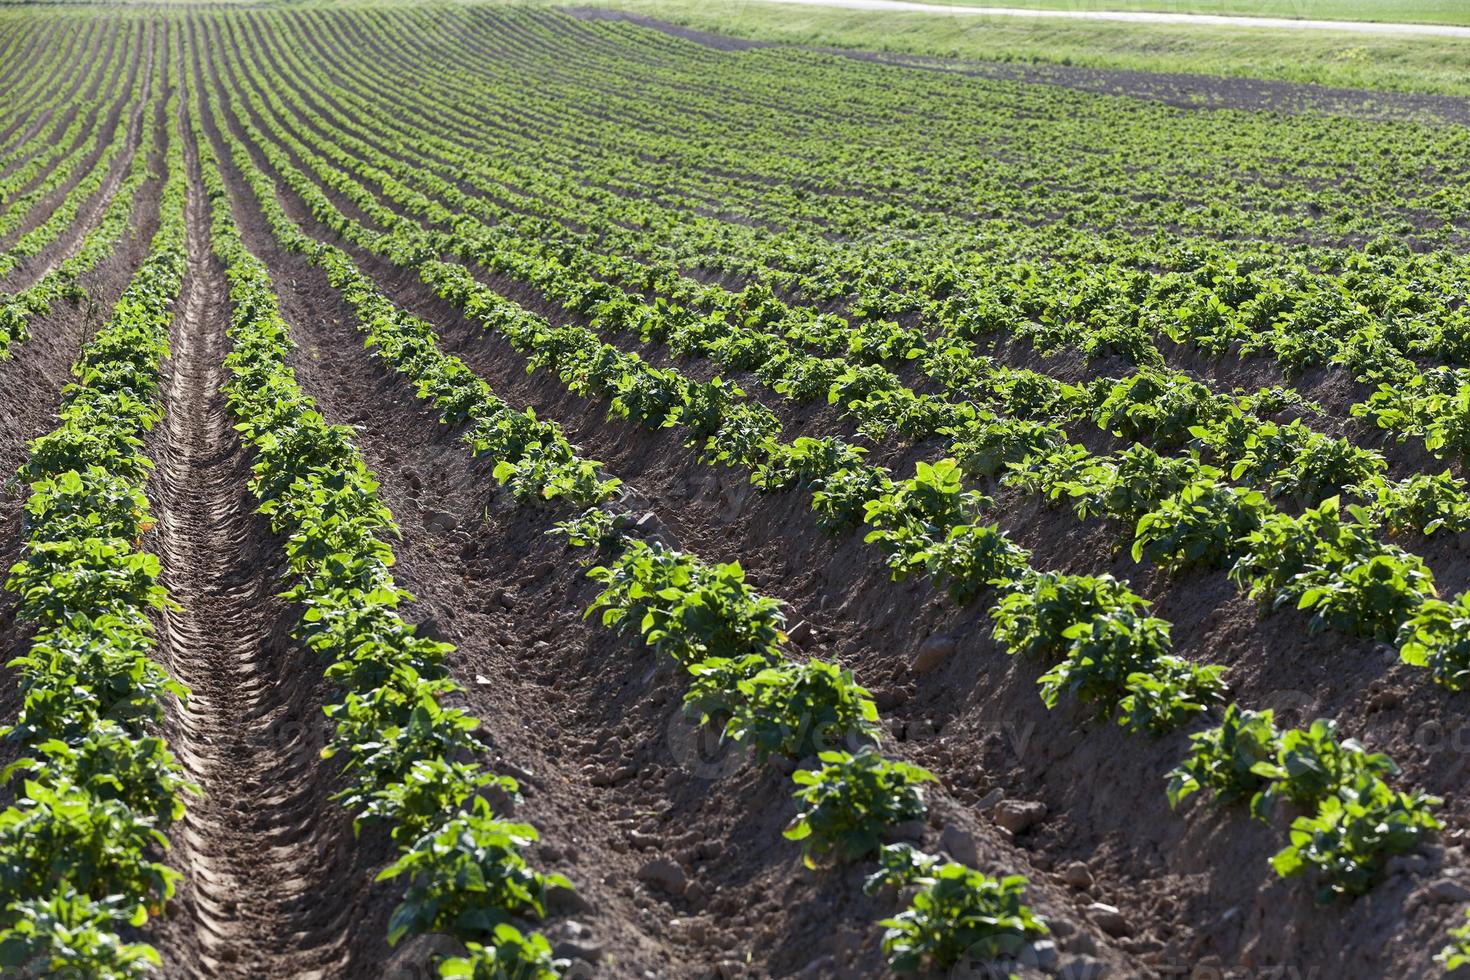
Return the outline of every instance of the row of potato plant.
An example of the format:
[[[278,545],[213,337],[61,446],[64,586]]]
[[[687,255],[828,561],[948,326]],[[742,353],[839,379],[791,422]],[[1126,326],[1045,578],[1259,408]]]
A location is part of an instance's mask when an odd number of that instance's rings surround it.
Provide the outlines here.
[[[94,76],[93,84],[99,88],[106,78],[107,88],[90,98],[80,101],[64,128],[58,127],[39,135],[31,144],[39,151],[9,172],[0,182],[0,231],[7,235],[14,230],[32,207],[65,183],[72,174],[72,166],[79,166],[96,146],[105,129],[101,124],[111,104],[116,100],[119,107],[126,102],[127,90],[119,92],[118,85],[129,70],[137,71],[131,50],[142,30],[134,27],[122,46],[113,51],[110,80],[105,73]]]
[[[1335,722],[1321,718],[1305,729],[1276,730],[1272,710],[1250,711],[1231,705],[1219,727],[1193,735],[1187,759],[1170,775],[1169,798],[1172,806],[1194,793],[1208,789],[1220,804],[1248,802],[1251,815],[1269,821],[1278,803],[1285,802],[1299,814],[1290,824],[1288,845],[1272,858],[1272,864],[1283,877],[1315,870],[1321,899],[1363,893],[1381,876],[1387,858],[1413,850],[1442,826],[1429,809],[1441,801],[1417,791],[1403,792],[1392,789],[1384,779],[1398,770],[1385,754],[1367,752],[1357,740],[1337,738]]]
[[[17,96],[7,109],[5,130],[7,142],[0,149],[5,158],[19,162],[27,158],[22,149],[32,147],[30,153],[39,151],[42,145],[33,142],[36,132],[51,118],[57,106],[74,99],[84,82],[96,83],[97,76],[92,70],[97,58],[116,40],[117,24],[98,19],[71,33],[63,44],[51,44],[36,36],[33,22],[27,19],[6,33],[16,45],[29,41],[30,56],[5,60],[12,70],[6,84]],[[63,65],[73,66],[82,64],[86,68],[68,77],[58,69]]]
[[[23,708],[4,736],[27,752],[6,771],[19,782],[14,804],[0,814],[0,892],[7,896],[0,923],[0,964],[45,975],[138,976],[160,961],[153,947],[121,937],[164,909],[179,875],[162,861],[167,829],[183,814],[186,795],[195,790],[157,732],[168,703],[187,694],[151,656],[156,648],[150,614],[169,607],[157,557],[142,548],[153,522],[144,490],[152,464],[142,452],[144,434],[159,420],[158,380],[184,272],[186,182],[181,141],[169,139],[158,229],[146,258],[74,365],[76,380],[63,391],[59,428],[33,441],[20,475],[29,490],[24,511],[25,549],[5,585],[17,598],[17,617],[35,626],[29,650],[11,662],[21,677]],[[165,108],[170,118],[179,103],[174,95]]]
[[[526,354],[533,369],[553,369],[574,393],[608,398],[613,413],[653,429],[678,427],[688,444],[706,449],[709,459],[749,469],[767,489],[779,489],[777,473],[791,474],[780,486],[800,481],[811,490],[820,521],[839,528],[865,520],[875,527],[869,539],[881,545],[896,579],[922,573],[949,587],[957,601],[969,601],[995,581],[1014,581],[1026,567],[1027,554],[993,526],[982,523],[980,495],[962,489],[954,460],[922,465],[910,480],[894,480],[884,468],[857,463],[851,447],[825,442],[835,452],[811,454],[810,439],[788,444],[776,441],[780,425],[768,408],[742,400],[740,391],[719,381],[694,382],[676,370],[656,368],[605,343],[584,327],[554,326],[479,285],[462,266],[432,259],[438,250],[422,232],[378,237],[347,218],[243,117],[237,117],[286,183],[342,234],[416,267],[435,290]],[[1056,690],[1042,687],[1049,702],[1068,686],[1103,704],[1104,712],[1121,706],[1143,727],[1170,727],[1222,692],[1217,670],[1196,671],[1177,658],[1156,659],[1168,641],[1139,635],[1131,624],[1124,630],[1137,643],[1108,650],[1119,683],[1112,688],[1062,681]],[[1158,697],[1152,709],[1133,713],[1127,678],[1133,674]],[[1075,662],[1089,666],[1101,648],[1078,642]],[[1163,672],[1156,686],[1143,679],[1156,660]],[[805,465],[799,470],[790,465],[793,455]]]
[[[762,407],[738,403],[739,389],[722,388],[715,382],[697,386],[691,394],[679,391],[679,373],[633,364],[645,380],[620,386],[614,394],[614,410],[655,426],[681,421],[685,413],[666,414],[684,400],[691,415],[698,413],[697,421],[710,432],[695,431],[694,436],[710,435],[710,445],[720,445],[723,455],[737,462],[758,460],[764,448],[760,441],[776,431],[775,417]],[[999,572],[976,556],[971,537],[976,523],[950,519],[946,523],[933,513],[925,518],[942,524],[942,530],[968,522],[972,530],[942,542],[927,541],[905,529],[877,529],[870,538],[898,547],[890,557],[896,575],[927,567],[942,580],[948,579],[958,598],[970,598]],[[1200,693],[1191,691],[1189,672],[1175,667],[1176,661],[1163,661],[1171,665],[1164,675],[1161,696],[1171,696],[1181,684],[1180,714],[1201,699]],[[863,493],[883,484],[881,470],[867,466],[866,479],[848,480],[859,467],[842,467],[841,482],[845,483],[849,505],[862,505]],[[552,261],[538,281],[562,282],[563,287],[580,295],[598,295],[598,281],[566,282],[567,265]],[[359,187],[353,196],[354,204],[384,225],[399,228],[404,225]],[[437,251],[456,246],[461,254],[471,254],[485,264],[484,251],[467,248],[463,237],[408,247]],[[318,162],[318,172],[334,189],[350,191],[353,186],[345,174]],[[313,160],[312,149],[288,137],[288,145],[308,160]],[[538,359],[542,360],[558,348],[538,344]],[[890,512],[877,506],[865,512],[869,520]],[[967,497],[972,518],[978,509],[979,498],[972,494]],[[945,488],[951,495],[958,494],[957,479],[945,480]],[[938,472],[953,473],[953,461],[941,461]],[[925,467],[916,479],[931,480],[934,467]],[[448,215],[440,205],[420,203],[420,210],[437,210]],[[1165,710],[1160,724],[1172,723],[1176,713]],[[1151,657],[1139,657],[1131,666],[1147,664]],[[1131,717],[1136,698],[1124,704]],[[982,540],[994,535],[994,529],[983,529]],[[651,316],[658,317],[662,310],[648,306]],[[1044,694],[1052,702],[1055,695],[1044,687]],[[831,498],[823,497],[821,501],[831,509]],[[467,223],[461,218],[456,227],[463,230]],[[318,209],[329,206],[324,197]],[[841,513],[830,523],[841,523]],[[503,272],[503,267],[490,266],[497,272]],[[1123,410],[1112,411],[1123,417]]]
[[[954,297],[948,308],[961,315],[969,329],[993,330],[998,324],[1038,321],[1043,325],[1072,320],[1071,336],[1085,351],[1127,352],[1109,338],[1111,329],[1122,337],[1139,337],[1150,356],[1132,358],[1146,362],[1157,360],[1157,351],[1145,337],[1148,332],[1168,334],[1178,332],[1166,318],[1187,307],[1190,300],[1178,293],[1197,280],[1208,288],[1217,288],[1223,277],[1233,277],[1231,289],[1240,292],[1240,284],[1259,267],[1259,260],[1212,260],[1204,263],[1197,277],[1192,267],[1186,273],[1164,278],[1166,284],[1154,298],[1161,310],[1143,316],[1148,328],[1140,327],[1138,310],[1113,311],[1118,302],[1136,302],[1138,276],[1125,268],[1121,275],[1114,266],[1105,271],[1120,283],[1118,289],[1101,277],[1077,283],[1077,275],[1099,277],[1097,255],[1088,254],[1086,267],[1068,272],[1072,280],[1049,280],[1035,267],[1021,266],[1026,279],[1016,279],[1004,288],[987,292],[987,283],[975,283],[971,271],[945,260],[909,269],[909,278],[897,295],[871,296],[853,304],[855,309],[900,310],[934,309],[926,288],[936,279],[945,281],[947,293]],[[1342,351],[1334,355],[1335,345],[1318,361],[1297,359],[1298,367],[1329,361],[1357,368],[1377,356],[1366,353],[1403,333],[1397,325],[1387,330],[1381,323],[1362,330],[1342,329],[1342,314],[1330,310],[1334,294],[1327,291],[1341,280],[1362,288],[1367,296],[1347,311],[1361,318],[1384,315],[1381,301],[1372,297],[1383,292],[1374,265],[1392,262],[1398,257],[1380,252],[1335,260],[1345,271],[1282,274],[1292,283],[1284,289],[1295,290],[1287,299],[1278,294],[1269,310],[1291,312],[1292,303],[1301,307],[1303,315],[1275,326],[1280,343],[1291,345],[1293,350],[1310,350],[1313,344],[1341,343]],[[648,242],[658,230],[640,213],[639,219],[611,233],[615,241]],[[1085,296],[1092,305],[1073,309],[1053,309],[1046,306],[1048,298]],[[1024,290],[1026,302],[1002,315],[996,300],[1008,302],[1018,287]],[[680,214],[676,223],[680,227],[702,220],[699,214]],[[898,289],[891,276],[883,276],[873,288]],[[1318,339],[1310,342],[1301,339],[1307,326],[1317,330]],[[937,327],[944,330],[954,323],[953,316],[936,318]],[[887,321],[868,324],[881,332],[898,324]],[[1302,292],[1302,281],[1311,281],[1314,292]],[[1092,310],[1100,310],[1105,324],[1100,327]],[[743,229],[725,225],[722,229],[734,235]],[[1411,274],[1422,278],[1427,271],[1416,266]],[[627,195],[605,194],[609,198],[620,201]],[[1416,308],[1408,312],[1419,316],[1427,311]],[[1111,291],[1098,300],[1099,288]],[[869,261],[872,256],[864,255],[853,261]],[[1448,279],[1443,279],[1447,290],[1453,290]],[[1039,332],[1035,342],[1043,343]],[[1210,293],[1210,302],[1219,301]]]
[[[7,275],[25,260],[37,255],[75,224],[85,203],[102,190],[116,160],[125,150],[130,139],[137,135],[131,120],[144,111],[145,98],[143,94],[153,73],[151,62],[153,52],[151,46],[149,58],[141,69],[134,59],[132,69],[134,78],[129,89],[118,97],[116,108],[118,119],[110,138],[97,154],[92,164],[84,172],[85,156],[80,154],[74,171],[58,171],[24,197],[40,201],[73,180],[59,204],[40,222],[20,236],[0,254],[0,276]],[[83,148],[89,153],[106,130],[100,119],[90,130],[90,146]],[[17,205],[18,215],[14,221],[17,228],[29,212],[29,203]],[[7,223],[0,219],[0,229]]]
[[[830,398],[855,413],[865,429],[907,429],[910,436],[945,433],[968,475],[988,475],[1032,451],[1046,451],[1049,468],[1067,467],[1112,481],[1117,477],[1054,426],[998,418],[986,410],[917,395],[874,367],[852,368],[843,359],[818,359],[794,353],[776,333],[768,332],[735,347],[728,332],[709,322],[678,317],[679,307],[642,302],[619,292],[609,300],[605,268],[587,279],[568,278],[570,252],[553,244],[520,261],[514,236],[476,235],[474,248],[465,250],[466,222],[424,196],[396,194],[414,210],[455,225],[460,237],[442,243],[494,271],[527,279],[603,327],[610,320],[667,341],[675,351],[707,353],[728,368],[759,362],[762,380],[789,395],[831,382]],[[1224,397],[1185,377],[1148,371],[1123,380],[1101,380],[1089,390],[1052,384],[1053,410],[1089,417],[1124,439],[1150,434],[1166,444],[1188,434],[1237,479],[1264,483],[1272,495],[1289,491],[1310,501],[1350,489],[1372,501],[1390,526],[1455,531],[1470,512],[1470,501],[1447,474],[1399,482],[1382,479],[1382,456],[1313,432],[1296,421],[1283,425],[1264,420],[1247,409],[1290,406],[1289,394],[1266,390],[1249,399]],[[1343,551],[1339,534],[1297,547],[1309,556],[1273,585],[1242,575],[1242,587],[1273,602],[1297,601],[1314,612],[1313,623],[1376,636],[1404,631],[1405,659],[1415,663],[1436,662],[1435,679],[1454,687],[1457,668],[1440,669],[1441,655],[1415,652],[1431,638],[1414,618],[1434,595],[1433,578],[1421,561],[1398,546],[1375,544],[1375,514],[1355,510],[1353,548]],[[1157,513],[1130,513],[1130,523],[1140,522],[1135,557],[1214,561],[1219,557],[1194,551],[1229,546],[1265,519],[1284,526],[1287,536],[1299,539],[1316,531],[1319,522],[1287,518],[1259,494],[1219,487],[1219,470],[1186,459],[1154,485],[1131,488],[1130,512],[1151,490]],[[999,384],[990,378],[992,404],[1015,410],[1017,389],[1037,380],[1012,374]],[[1243,499],[1251,513],[1220,525],[1201,499],[1232,509]],[[475,201],[439,179],[433,186],[444,199],[473,209]],[[1148,465],[1158,458],[1136,447],[1125,452],[1125,463]],[[359,192],[354,202],[386,224],[381,207]],[[946,350],[945,371],[954,374],[961,350]],[[781,316],[779,302],[767,300],[760,315]],[[1072,480],[1069,491],[1088,497],[1091,488]],[[1219,542],[1193,540],[1191,533],[1215,535]],[[391,182],[380,172],[373,176],[386,188]],[[539,264],[534,255],[558,255]]]

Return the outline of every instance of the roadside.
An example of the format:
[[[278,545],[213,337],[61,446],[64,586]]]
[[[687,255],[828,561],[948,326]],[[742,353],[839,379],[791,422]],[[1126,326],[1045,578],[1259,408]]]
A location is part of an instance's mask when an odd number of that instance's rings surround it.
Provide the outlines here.
[[[905,12],[986,17],[1056,18],[1072,20],[1221,27],[1232,29],[1249,28],[1272,30],[1336,31],[1376,35],[1448,37],[1470,39],[1470,26],[1389,22],[1311,19],[1155,11],[1087,9],[1036,8],[922,3],[905,0],[754,0],[760,2],[886,12]]]

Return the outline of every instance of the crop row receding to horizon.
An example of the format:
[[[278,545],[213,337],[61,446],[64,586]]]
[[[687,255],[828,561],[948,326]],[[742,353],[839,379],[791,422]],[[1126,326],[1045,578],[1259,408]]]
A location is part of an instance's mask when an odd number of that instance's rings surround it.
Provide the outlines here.
[[[1295,969],[1356,978],[1437,973],[1469,961],[1465,698],[1470,697],[1470,342],[1467,105],[1235,80],[1035,71],[763,44],[612,14],[496,5],[0,9],[0,447],[5,667],[0,834],[0,965],[23,976],[460,977],[484,978],[958,975],[1165,976]]]

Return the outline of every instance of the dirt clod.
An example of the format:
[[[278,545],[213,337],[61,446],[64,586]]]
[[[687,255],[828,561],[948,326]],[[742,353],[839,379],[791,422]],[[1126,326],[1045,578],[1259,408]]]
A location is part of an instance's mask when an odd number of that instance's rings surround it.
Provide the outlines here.
[[[994,809],[994,819],[998,825],[1014,834],[1022,834],[1044,819],[1047,813],[1046,805],[1038,801],[1003,800]]]
[[[687,875],[681,867],[668,857],[659,857],[645,863],[638,868],[636,875],[639,881],[673,895],[678,895],[683,893],[688,883]]]
[[[1084,890],[1090,888],[1093,882],[1093,877],[1091,871],[1085,863],[1078,861],[1070,864],[1063,871],[1062,875],[1064,883],[1073,888]]]
[[[1095,902],[1087,907],[1086,912],[1095,924],[1110,936],[1121,937],[1131,934],[1132,928],[1130,921],[1117,907],[1101,902]]]
[[[910,663],[911,670],[918,675],[928,673],[940,668],[957,650],[957,638],[947,634],[934,634],[925,639],[920,645]]]
[[[1470,901],[1470,887],[1458,880],[1446,877],[1435,880],[1426,885],[1423,890],[1424,896],[1431,901],[1449,903],[1459,903]]]

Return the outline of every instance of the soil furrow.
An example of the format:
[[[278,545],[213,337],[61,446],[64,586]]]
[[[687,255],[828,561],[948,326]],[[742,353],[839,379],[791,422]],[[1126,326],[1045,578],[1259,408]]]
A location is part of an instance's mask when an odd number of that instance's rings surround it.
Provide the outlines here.
[[[162,645],[167,666],[192,690],[186,706],[174,722],[170,742],[205,795],[193,802],[175,835],[176,858],[186,877],[179,901],[182,911],[165,928],[191,930],[169,972],[173,977],[336,977],[344,968],[347,908],[324,899],[330,873],[347,859],[337,845],[345,830],[326,797],[326,766],[319,760],[323,683],[319,668],[289,634],[295,613],[277,594],[280,590],[280,547],[247,496],[249,461],[234,432],[223,392],[229,311],[226,283],[207,251],[207,217],[199,183],[192,184],[190,200],[188,272],[163,392],[166,420],[157,438],[158,543],[167,587],[180,608],[165,615]]]

